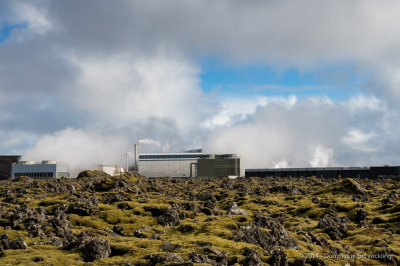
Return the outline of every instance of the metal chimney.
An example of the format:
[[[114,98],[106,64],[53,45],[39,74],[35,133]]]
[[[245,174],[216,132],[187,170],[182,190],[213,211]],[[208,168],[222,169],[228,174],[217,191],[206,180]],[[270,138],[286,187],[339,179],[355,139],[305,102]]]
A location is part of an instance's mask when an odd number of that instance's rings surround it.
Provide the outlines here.
[[[129,166],[129,162],[128,164],[129,161],[128,152],[126,152],[126,170],[124,171],[129,172],[129,167],[128,169]]]
[[[135,144],[134,147],[135,165],[136,172],[140,171],[139,170],[138,163],[139,156],[138,151],[138,144]]]

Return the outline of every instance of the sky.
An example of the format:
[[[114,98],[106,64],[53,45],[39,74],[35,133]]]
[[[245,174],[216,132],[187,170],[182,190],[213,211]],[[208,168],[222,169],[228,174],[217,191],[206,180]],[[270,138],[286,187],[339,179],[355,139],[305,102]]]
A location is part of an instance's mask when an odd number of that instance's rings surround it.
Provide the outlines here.
[[[57,160],[67,162],[74,168],[83,168],[96,164],[124,164],[125,152],[132,152],[134,143],[140,142],[140,150],[148,152],[175,152],[200,148],[209,153],[237,153],[242,159],[242,168],[400,165],[400,104],[400,35],[396,32],[400,25],[400,2],[393,0],[374,1],[370,0],[345,1],[297,0],[241,1],[237,0],[205,1],[179,0],[162,1],[106,0],[75,0],[65,1],[43,0],[2,0],[0,4],[0,154],[21,154],[24,160]]]

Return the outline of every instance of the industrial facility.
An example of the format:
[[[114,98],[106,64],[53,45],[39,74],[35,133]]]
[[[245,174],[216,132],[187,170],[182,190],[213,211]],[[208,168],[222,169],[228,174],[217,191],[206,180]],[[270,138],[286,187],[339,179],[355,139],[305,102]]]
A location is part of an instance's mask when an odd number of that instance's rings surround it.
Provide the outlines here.
[[[167,176],[172,177],[213,177],[236,176],[240,175],[240,158],[235,154],[206,154],[199,152],[186,152],[184,153],[163,153],[141,154],[137,154],[136,163],[138,173],[148,177],[163,177]]]
[[[47,160],[42,162],[28,161],[21,161],[17,163],[13,163],[12,166],[11,177],[14,178],[22,176],[27,176],[33,178],[53,178],[70,177],[70,171],[68,166],[64,163],[51,160]]]
[[[385,177],[394,178],[400,176],[400,166],[374,166],[369,167],[337,167],[315,168],[279,168],[257,169],[245,169],[245,177],[309,177],[314,176],[322,178],[376,178]]]

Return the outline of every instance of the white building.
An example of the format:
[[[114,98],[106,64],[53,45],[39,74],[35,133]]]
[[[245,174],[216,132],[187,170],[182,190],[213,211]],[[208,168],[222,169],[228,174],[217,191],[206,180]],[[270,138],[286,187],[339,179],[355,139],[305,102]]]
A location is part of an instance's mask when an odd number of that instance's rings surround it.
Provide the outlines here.
[[[104,172],[110,175],[110,176],[114,176],[122,172],[124,172],[124,169],[120,167],[113,165],[98,165],[96,169]]]
[[[53,178],[70,177],[70,171],[68,166],[65,163],[49,160],[40,162],[30,161],[20,161],[22,162],[12,164],[12,170],[11,177],[14,178],[22,176],[28,176],[32,178]]]
[[[234,176],[236,177],[240,175],[240,158],[235,154],[206,154],[198,152],[187,152],[185,153],[163,153],[143,154],[139,154],[137,159],[138,173],[148,177],[223,177]]]
[[[199,157],[205,154],[201,153],[154,153],[152,154],[139,154],[137,163],[138,169],[139,174],[149,177],[163,177],[167,176],[172,177],[188,177],[197,176],[197,161]]]

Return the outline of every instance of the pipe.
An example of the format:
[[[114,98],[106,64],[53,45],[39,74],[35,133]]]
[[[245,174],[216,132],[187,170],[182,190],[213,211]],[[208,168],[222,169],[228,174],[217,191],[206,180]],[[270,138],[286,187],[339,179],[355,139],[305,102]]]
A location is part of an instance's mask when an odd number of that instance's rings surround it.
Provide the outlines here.
[[[128,165],[129,167],[128,162],[128,155],[129,157],[128,152],[126,152],[126,172],[129,172]]]

